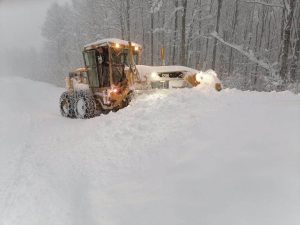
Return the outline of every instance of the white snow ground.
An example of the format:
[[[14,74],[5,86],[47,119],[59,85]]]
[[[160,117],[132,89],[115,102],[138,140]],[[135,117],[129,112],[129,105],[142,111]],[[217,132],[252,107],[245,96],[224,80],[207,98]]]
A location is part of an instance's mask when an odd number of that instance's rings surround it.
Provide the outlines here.
[[[72,120],[61,117],[58,110],[58,98],[63,90],[47,84],[18,78],[0,78],[0,225],[7,225],[195,225],[300,225],[300,95],[294,95],[288,92],[272,93],[243,92],[236,90],[225,90],[219,93],[210,90],[200,89],[175,90],[171,92],[160,92],[147,96],[141,96],[129,107],[116,113],[88,120]]]

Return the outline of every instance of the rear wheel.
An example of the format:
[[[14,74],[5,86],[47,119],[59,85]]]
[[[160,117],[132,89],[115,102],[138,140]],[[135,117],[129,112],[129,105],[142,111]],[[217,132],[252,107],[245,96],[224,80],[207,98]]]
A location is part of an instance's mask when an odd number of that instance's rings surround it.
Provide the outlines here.
[[[65,92],[61,95],[60,100],[60,111],[62,116],[71,118],[75,118],[74,103],[74,96],[72,92]]]
[[[94,117],[96,113],[96,103],[94,98],[91,93],[84,91],[80,91],[76,93],[75,109],[75,113],[77,118],[85,119]]]

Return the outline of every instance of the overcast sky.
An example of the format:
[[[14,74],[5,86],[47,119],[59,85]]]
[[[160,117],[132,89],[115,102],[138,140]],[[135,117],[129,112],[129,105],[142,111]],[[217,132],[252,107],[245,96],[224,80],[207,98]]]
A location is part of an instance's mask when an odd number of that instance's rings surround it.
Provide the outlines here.
[[[39,49],[42,45],[43,41],[41,34],[41,28],[45,19],[46,13],[48,8],[53,2],[57,2],[61,4],[71,0],[0,0],[0,28],[1,32],[0,39],[0,46],[2,49],[9,48],[13,46],[24,48],[35,46]]]

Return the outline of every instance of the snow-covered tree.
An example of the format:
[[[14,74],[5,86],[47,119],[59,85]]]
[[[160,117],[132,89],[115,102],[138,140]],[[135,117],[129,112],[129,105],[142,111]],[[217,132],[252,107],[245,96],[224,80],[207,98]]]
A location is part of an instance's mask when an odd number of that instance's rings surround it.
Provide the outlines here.
[[[300,78],[299,71],[300,55],[300,4],[298,0],[181,0],[72,0],[71,4],[61,5],[54,3],[48,11],[47,17],[42,33],[46,40],[44,48],[39,57],[41,67],[39,75],[49,81],[62,84],[64,76],[71,70],[82,65],[82,56],[81,52],[84,45],[101,38],[114,37],[131,40],[142,44],[144,49],[142,63],[150,65],[162,65],[160,54],[162,47],[166,52],[166,64],[180,64],[204,70],[205,69],[214,68],[222,79],[228,84],[233,83],[235,79],[243,80],[237,88],[244,88],[254,90],[267,84],[266,80],[274,82],[274,88],[286,88],[291,83],[297,82]]]

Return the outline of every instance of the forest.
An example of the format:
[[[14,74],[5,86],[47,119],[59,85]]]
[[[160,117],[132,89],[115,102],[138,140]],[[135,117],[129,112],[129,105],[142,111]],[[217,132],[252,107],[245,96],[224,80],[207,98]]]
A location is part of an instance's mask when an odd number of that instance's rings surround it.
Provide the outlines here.
[[[244,90],[270,91],[275,90],[279,91],[288,89],[299,93],[300,67],[300,0],[72,0],[72,2],[62,5],[55,3],[48,10],[47,17],[42,29],[42,34],[45,39],[44,49],[38,51],[33,48],[26,50],[18,50],[19,54],[11,54],[8,58],[12,63],[18,61],[19,67],[13,71],[29,78],[45,81],[59,85],[63,85],[65,77],[69,71],[82,66],[82,48],[86,44],[102,38],[115,37],[140,43],[143,47],[142,65],[162,65],[161,52],[163,48],[166,55],[165,65],[183,65],[201,70],[213,69],[217,72],[225,87],[236,88]]]

